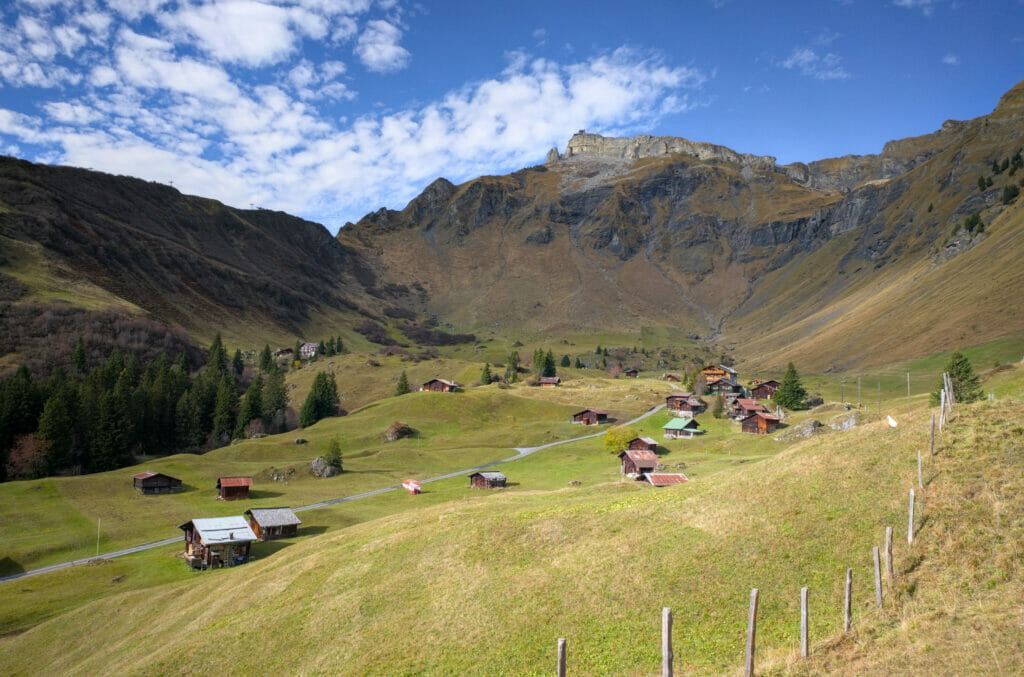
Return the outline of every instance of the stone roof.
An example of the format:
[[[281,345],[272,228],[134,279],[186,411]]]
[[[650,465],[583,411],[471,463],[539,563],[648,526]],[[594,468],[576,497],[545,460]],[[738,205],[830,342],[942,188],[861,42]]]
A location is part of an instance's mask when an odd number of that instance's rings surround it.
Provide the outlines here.
[[[283,507],[277,508],[250,509],[245,512],[246,515],[251,515],[255,522],[262,527],[271,527],[297,525],[302,523],[301,521],[290,508]]]

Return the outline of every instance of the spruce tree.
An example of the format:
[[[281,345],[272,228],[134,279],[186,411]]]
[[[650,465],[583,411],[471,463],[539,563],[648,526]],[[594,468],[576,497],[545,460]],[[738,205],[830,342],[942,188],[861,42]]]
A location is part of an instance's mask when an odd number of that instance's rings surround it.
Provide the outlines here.
[[[325,372],[319,372],[314,379],[311,389],[302,407],[299,423],[300,427],[307,427],[328,416],[336,415],[339,402],[336,384],[333,374]]]
[[[543,361],[543,368],[541,376],[546,377],[553,377],[557,375],[556,364],[553,352],[549,349],[544,356]]]
[[[129,465],[132,461],[128,416],[123,403],[113,392],[108,392],[100,399],[99,418],[96,423],[90,446],[89,471],[112,470]]]
[[[46,401],[38,425],[37,436],[46,441],[48,445],[47,454],[48,472],[53,473],[70,465],[72,448],[74,443],[75,419],[73,410],[74,402],[71,387],[65,386],[54,391]]]
[[[410,392],[410,388],[407,375],[405,370],[403,370],[400,375],[396,387],[395,396],[399,396],[407,394]]]
[[[345,350],[345,347],[341,336],[340,335],[335,338],[335,354],[343,354]]]
[[[78,373],[84,373],[86,368],[86,357],[83,337],[80,335],[77,340],[72,356],[72,363]]]
[[[583,368],[583,365],[579,357],[577,356],[574,363],[574,368],[579,369]]]
[[[484,366],[481,373],[480,379],[481,385],[490,385],[492,378],[491,370],[488,362],[485,362]]]
[[[230,438],[235,428],[238,406],[238,397],[235,384],[231,376],[225,373],[217,386],[213,418],[212,433],[215,446],[220,446]]]
[[[286,409],[288,404],[287,392],[284,380],[284,375],[280,370],[274,369],[269,373],[263,386],[262,398],[263,412],[263,418],[265,423],[270,424],[278,413]]]
[[[340,445],[337,438],[331,438],[328,446],[326,458],[328,465],[339,470],[339,471],[343,469],[343,460]]]
[[[240,349],[236,349],[232,361],[232,367],[236,378],[241,376],[244,370],[244,361]]]
[[[215,337],[213,342],[210,347],[208,356],[207,365],[219,375],[225,373],[227,368],[227,355],[222,340],[220,332],[218,332]]]
[[[256,377],[252,382],[246,391],[244,399],[241,406],[234,434],[234,438],[244,438],[245,434],[245,429],[251,421],[258,419],[262,420],[263,414],[263,405],[262,401],[263,387],[263,383],[261,377]]]
[[[773,397],[774,402],[780,406],[793,410],[801,408],[806,397],[806,391],[802,385],[796,370],[792,362],[790,362],[784,375],[782,381],[778,390]]]
[[[298,340],[296,340],[293,350],[293,361],[301,361],[301,342]]]
[[[569,356],[567,355],[563,355],[561,359],[560,366],[567,368],[571,366],[571,362]]]
[[[943,371],[948,373],[953,386],[953,394],[958,405],[980,400],[984,395],[980,383],[979,377],[975,374],[969,358],[957,349],[952,354],[944,366]],[[931,401],[933,405],[938,405],[940,401],[939,391],[945,386],[940,375],[936,390],[931,393]]]
[[[260,354],[259,361],[259,369],[265,373],[269,373],[274,365],[272,353],[268,344],[265,345]]]

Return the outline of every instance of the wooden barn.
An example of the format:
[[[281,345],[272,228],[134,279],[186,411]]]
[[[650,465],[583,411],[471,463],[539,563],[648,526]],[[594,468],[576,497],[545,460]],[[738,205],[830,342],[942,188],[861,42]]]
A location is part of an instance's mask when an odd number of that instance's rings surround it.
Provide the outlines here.
[[[667,373],[663,375],[663,379],[669,382],[673,382],[677,383],[681,381],[680,377],[677,375]]]
[[[247,499],[249,496],[249,490],[253,483],[253,478],[250,476],[236,476],[232,477],[222,477],[217,480],[217,487],[220,500],[234,500]]]
[[[742,419],[742,432],[746,433],[761,434],[769,434],[777,430],[780,423],[779,417],[765,412],[757,412]]]
[[[720,378],[708,383],[707,388],[707,394],[712,395],[723,395],[742,392],[742,386],[735,381],[729,378]]]
[[[692,418],[684,417],[679,417],[671,420],[663,426],[665,439],[691,438],[698,434],[702,433],[696,420]]]
[[[627,449],[619,453],[619,457],[621,462],[621,473],[624,475],[641,475],[647,472],[653,471],[659,466],[660,462],[657,456],[653,451],[647,450],[631,450]]]
[[[459,387],[456,382],[438,378],[434,378],[422,384],[419,391],[438,392],[454,392]]]
[[[770,400],[781,385],[778,381],[772,380],[768,380],[766,381],[755,381],[753,388],[751,390],[751,396],[755,399],[766,399]]]
[[[737,375],[736,371],[723,365],[708,365],[702,369],[700,373],[705,379],[706,383],[710,384],[719,379],[729,379],[734,380]]]
[[[470,487],[478,489],[505,488],[507,482],[507,478],[503,473],[495,471],[489,472],[477,472],[470,475]]]
[[[608,422],[608,412],[597,409],[586,409],[573,414],[571,422],[575,424],[594,425]]]
[[[687,392],[674,392],[665,398],[666,405],[666,409],[670,411],[682,411],[682,407],[693,397],[691,393]]]
[[[679,473],[647,473],[645,479],[652,485],[658,487],[686,483],[688,479],[685,474]]]
[[[133,486],[143,494],[158,494],[182,491],[183,487],[182,480],[161,473],[149,471],[146,471],[133,476]]]
[[[736,398],[734,405],[733,414],[735,418],[743,419],[752,414],[759,412],[763,412],[767,413],[767,409],[755,400],[746,398]]]
[[[630,450],[636,450],[655,451],[657,446],[656,440],[648,437],[641,436],[632,439],[628,444],[627,449]]]
[[[542,387],[555,387],[559,386],[561,381],[560,377],[555,376],[553,377],[540,377],[539,382]]]
[[[630,378],[638,378],[639,374],[639,370],[634,368],[629,368],[631,369],[626,369],[623,373],[625,377]]]
[[[203,569],[218,566],[232,566],[247,562],[249,558],[250,546],[257,538],[244,517],[240,516],[194,519],[178,526],[185,532],[185,559],[194,568]]]
[[[259,540],[264,541],[295,536],[297,535],[297,528],[301,521],[290,508],[284,507],[277,508],[249,509],[243,513],[247,519],[250,527]]]

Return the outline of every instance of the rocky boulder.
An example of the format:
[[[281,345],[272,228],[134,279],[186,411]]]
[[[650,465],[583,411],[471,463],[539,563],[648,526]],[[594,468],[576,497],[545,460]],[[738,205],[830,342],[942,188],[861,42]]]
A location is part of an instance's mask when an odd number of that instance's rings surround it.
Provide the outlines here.
[[[407,437],[412,437],[415,433],[414,429],[406,424],[396,421],[395,421],[384,431],[383,435],[386,441],[392,442]]]
[[[343,471],[340,466],[331,465],[326,457],[320,456],[311,461],[311,469],[314,476],[320,478],[326,478],[340,475]]]
[[[785,441],[806,438],[824,431],[822,423],[815,419],[810,419],[799,424],[789,427],[779,435],[775,437],[776,440]]]

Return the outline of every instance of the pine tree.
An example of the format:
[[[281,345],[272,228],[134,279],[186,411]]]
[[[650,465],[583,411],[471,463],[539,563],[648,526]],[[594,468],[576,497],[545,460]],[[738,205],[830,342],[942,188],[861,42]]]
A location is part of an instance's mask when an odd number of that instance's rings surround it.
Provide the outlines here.
[[[980,400],[984,395],[980,383],[979,377],[975,373],[969,359],[961,351],[955,350],[944,366],[943,371],[948,373],[953,386],[953,394],[958,404],[968,403]],[[930,398],[933,406],[940,404],[940,397],[939,392],[944,386],[940,375],[936,390],[932,392]]]
[[[213,342],[210,347],[208,355],[207,365],[219,375],[225,373],[227,368],[227,354],[223,344],[220,332],[218,332],[215,337]]]
[[[601,355],[602,353],[602,349],[600,345],[598,345],[595,349],[595,351],[594,351],[596,355]]]
[[[300,427],[307,427],[328,416],[336,415],[339,401],[336,384],[333,374],[325,372],[319,372],[314,379],[311,389],[302,407],[299,423]]]
[[[238,408],[238,397],[236,387],[232,378],[225,373],[217,386],[212,429],[214,445],[220,446],[229,440],[235,428],[236,419]]]
[[[246,391],[245,396],[240,409],[234,434],[234,438],[244,438],[245,434],[245,430],[251,421],[258,419],[262,420],[263,414],[263,405],[262,401],[263,387],[263,383],[261,378],[257,376],[252,382]]]
[[[286,409],[288,404],[287,392],[284,380],[284,375],[280,370],[274,369],[268,375],[263,387],[262,397],[263,413],[264,422],[270,424],[278,413]]]
[[[232,361],[232,367],[236,378],[241,376],[244,370],[244,361],[240,349],[236,349]]]
[[[557,375],[555,359],[552,351],[549,349],[543,357],[543,367],[542,372],[540,375],[544,377],[553,377]]]
[[[569,356],[567,355],[563,355],[561,359],[560,366],[567,368],[571,366],[571,362]]]
[[[345,351],[345,347],[341,336],[340,335],[335,338],[335,354],[343,354]]]
[[[331,438],[331,439],[328,445],[326,460],[329,466],[336,468],[340,471],[343,469],[343,461],[340,444],[336,438]]]
[[[579,357],[577,356],[574,363],[574,368],[579,369],[583,368],[583,365]]]
[[[780,406],[793,410],[801,408],[806,397],[806,391],[802,385],[796,370],[792,362],[790,362],[784,375],[782,381],[778,390],[773,397],[774,402]]]
[[[403,370],[400,375],[396,387],[395,396],[399,396],[407,394],[410,392],[410,388],[407,375],[405,370]]]
[[[113,470],[128,465],[132,462],[130,434],[129,430],[130,424],[122,401],[112,392],[107,392],[101,399],[98,419],[90,445],[90,454],[89,471]]]
[[[481,385],[490,385],[492,378],[490,367],[488,362],[485,362],[483,369],[482,368],[480,379]]]
[[[80,335],[77,340],[72,357],[72,363],[78,373],[84,373],[86,368],[86,357],[83,337]]]
[[[74,443],[75,419],[73,408],[74,402],[71,388],[66,385],[53,391],[45,403],[38,425],[37,436],[46,441],[48,445],[47,456],[48,471],[52,473],[71,465],[72,447]]]
[[[266,343],[260,354],[259,361],[259,369],[265,373],[269,373],[274,365],[273,358],[269,345]]]
[[[297,362],[301,360],[301,342],[298,340],[296,340],[293,350],[293,360]]]

